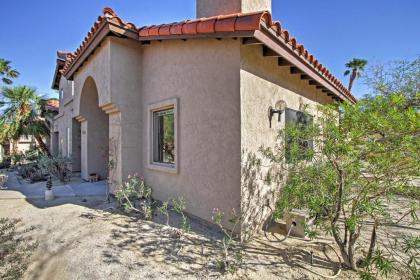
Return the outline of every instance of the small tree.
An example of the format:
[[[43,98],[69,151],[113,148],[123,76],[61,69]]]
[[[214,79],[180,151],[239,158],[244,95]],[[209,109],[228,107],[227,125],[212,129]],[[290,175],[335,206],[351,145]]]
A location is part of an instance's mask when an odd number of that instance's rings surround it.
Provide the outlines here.
[[[420,55],[412,61],[408,60],[398,60],[389,62],[385,64],[372,64],[363,76],[363,81],[368,87],[372,89],[373,93],[377,95],[387,95],[396,93],[400,93],[406,96],[412,106],[420,106],[419,94],[420,92]]]
[[[50,155],[49,150],[43,139],[44,137],[49,136],[49,125],[45,119],[41,117],[41,108],[45,101],[36,93],[35,89],[24,86],[18,86],[13,88],[5,87],[2,88],[2,94],[0,97],[0,110],[3,110],[2,115],[0,117],[0,140],[14,140],[15,143],[21,136],[33,136],[41,149],[45,154]]]
[[[287,175],[286,185],[282,190],[276,206],[275,216],[279,217],[291,209],[307,209],[315,220],[315,229],[324,233],[331,234],[339,248],[345,264],[353,270],[357,270],[355,257],[356,243],[359,239],[362,230],[370,227],[371,237],[367,259],[373,259],[378,257],[375,247],[377,238],[377,230],[385,223],[393,222],[387,205],[394,199],[395,195],[411,191],[410,180],[419,174],[420,166],[418,161],[420,148],[419,130],[420,118],[415,108],[407,106],[406,96],[399,94],[391,94],[387,96],[368,97],[355,104],[341,104],[339,122],[337,108],[332,106],[319,107],[319,116],[312,125],[302,124],[288,126],[279,132],[279,144],[274,148],[261,148],[262,152],[274,165],[272,178],[282,178]],[[409,210],[415,219],[415,206]],[[381,265],[386,261],[381,255]],[[314,145],[307,145],[309,140]],[[372,224],[365,224],[368,219]],[[379,268],[387,269],[385,265]],[[418,205],[418,201],[412,205]]]

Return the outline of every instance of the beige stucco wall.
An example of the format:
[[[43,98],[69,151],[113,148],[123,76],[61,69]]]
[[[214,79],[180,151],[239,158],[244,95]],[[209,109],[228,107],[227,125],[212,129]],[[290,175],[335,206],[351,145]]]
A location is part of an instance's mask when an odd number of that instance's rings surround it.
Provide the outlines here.
[[[142,120],[141,119],[142,102],[141,97],[141,85],[143,78],[141,74],[143,69],[142,62],[141,46],[138,42],[116,38],[111,38],[111,74],[112,78],[111,83],[111,101],[118,109],[120,113],[113,116],[110,120],[116,127],[112,128],[110,136],[112,140],[114,148],[118,150],[119,157],[116,160],[116,174],[120,173],[119,177],[123,180],[130,174],[139,173],[142,160],[141,156],[142,148],[141,144],[143,140],[140,132]]]
[[[87,119],[85,115],[89,114],[88,109],[93,107],[87,106],[85,110],[82,109],[83,97],[83,87],[87,79],[92,79],[96,85],[99,98],[95,108],[113,108],[107,117],[109,132],[106,138],[111,147],[109,150],[112,155],[113,165],[110,176],[113,182],[112,191],[115,191],[118,184],[130,174],[139,173],[141,164],[141,138],[139,138],[140,130],[140,114],[141,54],[140,44],[134,41],[115,38],[106,38],[102,44],[85,64],[76,74],[74,78],[75,84],[74,111],[73,117],[80,116]],[[83,131],[89,133],[89,124],[82,124],[82,150],[84,145],[89,145],[89,137],[83,135]],[[82,156],[82,161],[89,161],[89,156],[86,154]]]
[[[82,91],[86,80],[90,77],[94,80],[96,85],[99,98],[99,106],[104,105],[111,102],[111,67],[110,54],[111,50],[110,45],[110,41],[111,40],[107,39],[102,43],[101,47],[97,48],[96,50],[85,64],[79,70],[74,76],[74,92],[75,90],[73,105],[74,110],[73,115],[75,117],[81,115],[80,108]]]
[[[187,212],[210,221],[212,208],[219,208],[228,213],[232,208],[241,209],[246,219],[244,230],[248,228],[247,224],[259,225],[268,216],[263,206],[267,200],[272,204],[279,186],[263,184],[264,169],[257,170],[252,157],[262,158],[258,151],[261,146],[273,146],[278,129],[284,127],[284,114],[280,123],[274,118],[270,129],[268,119],[268,108],[281,99],[286,101],[288,107],[298,110],[301,104],[309,105],[308,110],[316,116],[316,105],[332,102],[331,98],[299,78],[299,75],[291,75],[288,67],[278,67],[276,59],[262,56],[261,46],[243,46],[240,40],[227,39],[221,40],[210,39],[157,41],[145,46],[127,39],[107,38],[75,75],[75,92],[72,116],[87,117],[87,109],[81,110],[80,102],[86,80],[91,78],[95,82],[99,98],[96,107],[113,108],[108,114],[110,153],[115,161],[111,176],[115,183],[111,191],[130,174],[139,173],[153,189],[155,198],[163,200],[179,196],[184,197],[188,203]],[[149,135],[148,109],[150,105],[174,98],[178,99],[178,138],[177,155],[179,164],[177,173],[160,171],[148,167]],[[82,133],[81,145],[89,146],[86,134]],[[85,120],[81,125],[81,130],[89,131],[89,124]],[[88,153],[81,155],[81,162],[88,162]]]
[[[300,109],[301,104],[308,106],[306,110],[315,117],[318,115],[317,108],[318,104],[324,104],[332,102],[331,98],[321,91],[310,85],[307,80],[301,80],[299,75],[291,75],[289,67],[278,67],[276,58],[269,58],[262,55],[262,47],[258,45],[251,46],[241,45],[241,67],[240,71],[241,87],[240,93],[241,97],[241,148],[243,152],[242,161],[242,177],[241,186],[242,210],[246,218],[245,229],[251,223],[255,229],[267,218],[268,210],[264,205],[268,201],[272,207],[274,199],[281,186],[273,184],[269,185],[263,182],[268,168],[258,168],[254,160],[259,159],[263,161],[263,165],[268,165],[258,150],[261,146],[274,147],[279,129],[284,128],[285,118],[283,113],[279,124],[277,115],[273,116],[271,129],[268,117],[268,111],[270,106],[274,107],[277,101],[284,100],[289,108],[296,110]]]
[[[114,180],[125,180],[129,174],[140,173],[153,188],[157,199],[166,200],[172,197],[183,196],[188,203],[188,212],[210,221],[212,209],[216,207],[228,212],[232,208],[240,209],[240,142],[239,71],[240,59],[239,54],[240,40],[199,40],[154,42],[150,45],[144,47],[133,41],[109,37],[102,45],[75,75],[74,116],[86,117],[81,104],[84,82],[90,77],[95,81],[99,97],[99,106],[112,104],[117,110],[109,115],[109,127],[110,151],[115,154],[116,165],[111,174]],[[148,168],[148,132],[150,128],[147,121],[148,105],[176,97],[179,102],[178,129],[178,144],[179,170],[177,174],[163,172]],[[89,131],[89,119],[87,123],[82,122],[82,131]],[[82,134],[82,145],[89,145],[86,134]],[[88,154],[82,154],[82,162],[89,162]]]
[[[145,140],[142,144],[142,169],[147,182],[153,187],[156,198],[160,200],[166,200],[171,197],[183,196],[188,203],[187,212],[211,221],[211,210],[216,207],[228,212],[233,208],[239,209],[240,199],[240,143],[239,70],[240,61],[239,50],[240,40],[204,40],[172,41],[154,42],[149,46],[143,48],[141,102],[142,115],[141,119],[142,129],[139,135],[143,140],[148,133],[147,105],[173,98],[178,98],[178,140],[179,174],[173,174],[154,170],[147,168],[147,150],[150,148]]]
[[[34,137],[32,136],[27,136],[29,137],[23,136],[19,138],[19,139],[15,144],[15,146],[14,146],[12,141],[10,141],[10,146],[9,144],[10,149],[9,153],[12,154],[13,152],[13,148],[15,148],[17,153],[24,153],[30,150],[36,146],[36,141]]]

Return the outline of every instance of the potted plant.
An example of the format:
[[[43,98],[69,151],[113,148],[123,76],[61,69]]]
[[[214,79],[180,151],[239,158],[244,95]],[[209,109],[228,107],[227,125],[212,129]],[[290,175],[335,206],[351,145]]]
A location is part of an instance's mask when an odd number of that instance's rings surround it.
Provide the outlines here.
[[[52,182],[51,175],[49,175],[47,179],[46,186],[45,195],[45,199],[46,201],[50,201],[54,199],[54,194],[52,188]]]

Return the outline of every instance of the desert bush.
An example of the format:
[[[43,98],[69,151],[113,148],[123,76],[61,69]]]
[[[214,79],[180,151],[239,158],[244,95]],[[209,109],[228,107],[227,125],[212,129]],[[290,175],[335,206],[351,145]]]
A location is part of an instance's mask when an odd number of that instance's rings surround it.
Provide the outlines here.
[[[68,178],[70,172],[68,168],[69,164],[71,164],[72,160],[71,159],[60,154],[56,156],[54,156],[42,155],[38,160],[38,164],[41,169],[42,169],[44,173],[48,173],[53,176],[57,177],[61,182],[65,182]]]
[[[170,210],[178,213],[181,217],[178,234],[180,239],[184,233],[188,233],[190,230],[190,225],[189,220],[185,212],[187,203],[183,197],[176,197],[164,202],[159,206],[152,196],[153,192],[151,187],[146,184],[144,178],[136,174],[133,176],[129,175],[127,181],[121,185],[119,189],[116,193],[116,199],[127,213],[134,212],[142,215],[144,219],[151,220],[153,217],[154,209],[166,217],[166,225],[169,226]]]
[[[152,188],[146,185],[143,177],[139,177],[136,173],[134,176],[128,175],[128,181],[122,184],[119,189],[116,193],[116,198],[120,204],[126,212],[136,212],[142,215],[146,219],[151,220],[153,212],[152,205],[153,207]]]
[[[33,162],[38,161],[42,154],[42,152],[39,148],[35,147],[23,153],[23,159],[27,162]]]
[[[381,275],[386,277],[394,267],[391,255],[383,254],[382,249],[377,247],[377,230],[389,224],[399,223],[401,219],[392,219],[390,205],[395,199],[397,194],[404,194],[409,190],[412,179],[419,176],[420,165],[418,161],[420,148],[418,135],[420,124],[420,116],[405,95],[397,93],[381,96],[366,97],[355,104],[340,104],[339,119],[337,108],[330,106],[319,106],[317,120],[310,125],[289,125],[278,133],[279,144],[274,148],[262,148],[261,151],[274,167],[274,178],[285,177],[286,183],[280,194],[276,207],[275,217],[280,218],[284,213],[293,209],[306,209],[315,220],[316,233],[331,234],[339,248],[345,265],[354,270],[360,270],[355,259],[356,251],[363,247],[356,246],[363,228],[371,231],[371,237],[368,245],[369,249],[364,259],[372,261]],[[414,198],[406,214],[414,214],[419,201]],[[308,139],[312,140],[314,145],[301,145]],[[375,277],[370,271],[365,270],[364,275]]]
[[[189,232],[191,228],[189,220],[185,213],[186,208],[187,204],[184,198],[182,197],[178,197],[170,200],[172,205],[172,210],[180,215],[181,215],[181,220],[180,224],[181,234]]]
[[[238,227],[239,227],[241,222],[241,218],[239,214],[233,208],[231,214],[231,215],[228,221],[230,224],[230,230],[224,225],[225,219],[225,213],[216,208],[213,211],[212,220],[219,228],[223,233],[223,237],[220,243],[216,243],[221,251],[221,257],[216,260],[216,264],[219,269],[224,272],[228,272],[232,274],[236,273],[238,269],[242,266],[244,255],[244,244],[240,238],[239,241],[236,240]]]
[[[25,236],[35,228],[31,228],[23,230],[18,230],[20,220],[13,219],[1,218],[0,221],[0,279],[8,280],[21,279],[29,264],[30,258],[33,251],[37,246],[37,243]]]
[[[166,201],[162,203],[157,209],[160,214],[165,216],[166,218],[166,226],[169,226],[169,218],[170,220],[169,211],[169,203]]]
[[[24,154],[20,152],[12,152],[10,156],[11,158],[11,160],[13,165],[22,164],[24,159]]]

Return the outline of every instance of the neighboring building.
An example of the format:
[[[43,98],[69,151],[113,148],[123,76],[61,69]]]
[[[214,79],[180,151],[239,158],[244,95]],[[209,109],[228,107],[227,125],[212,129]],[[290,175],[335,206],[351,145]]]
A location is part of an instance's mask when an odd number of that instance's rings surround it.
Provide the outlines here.
[[[0,165],[9,155],[10,150],[9,146],[9,142],[5,141],[7,142],[1,143],[0,144]]]
[[[16,141],[10,141],[9,148],[10,146],[10,154],[12,154],[14,152],[20,153],[24,153],[36,147],[36,141],[34,137],[32,136],[22,136]]]
[[[263,205],[273,202],[278,186],[265,185],[261,172],[253,163],[252,156],[258,156],[259,146],[274,146],[278,130],[287,122],[295,121],[299,111],[305,106],[316,120],[317,105],[343,101],[355,102],[355,98],[342,84],[277,22],[271,21],[271,0],[197,0],[197,20],[138,28],[134,24],[124,22],[108,7],[97,20],[80,47],[73,53],[59,53],[53,85],[60,93],[60,112],[54,123],[52,149],[73,157],[73,170],[80,170],[85,180],[92,173],[100,174],[102,178],[110,177],[113,182],[112,192],[129,174],[140,173],[153,188],[155,198],[162,200],[181,195],[188,201],[188,212],[210,221],[212,209],[216,207],[226,212],[233,208],[240,209],[245,219],[242,229],[255,228],[263,222],[267,215]],[[270,107],[287,107],[279,122],[276,114],[270,118],[268,112]],[[112,167],[108,174],[109,161]]]

